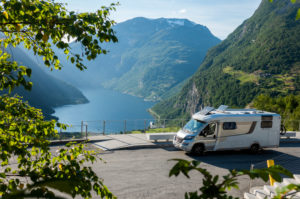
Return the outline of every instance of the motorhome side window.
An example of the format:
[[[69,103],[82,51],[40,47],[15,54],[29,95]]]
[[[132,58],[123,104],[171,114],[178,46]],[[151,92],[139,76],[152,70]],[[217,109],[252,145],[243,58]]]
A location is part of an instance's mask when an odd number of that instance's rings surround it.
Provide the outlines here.
[[[232,130],[236,129],[236,122],[224,122],[223,125],[223,130]]]
[[[269,115],[265,116],[262,116],[261,121],[262,119],[261,124],[261,128],[272,128],[272,122],[273,116],[267,116]]]
[[[222,137],[231,136],[246,134],[248,134],[252,133],[255,127],[256,122],[248,121],[250,122],[224,122],[221,127],[222,127],[219,135]]]

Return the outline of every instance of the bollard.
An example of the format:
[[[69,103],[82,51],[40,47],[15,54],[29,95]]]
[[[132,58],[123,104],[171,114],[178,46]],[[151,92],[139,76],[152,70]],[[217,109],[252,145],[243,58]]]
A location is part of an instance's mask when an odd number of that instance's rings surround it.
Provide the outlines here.
[[[268,168],[272,166],[274,166],[274,160],[267,160],[267,164]],[[269,175],[270,183],[271,186],[273,186],[275,182],[275,180],[270,176],[272,175]]]

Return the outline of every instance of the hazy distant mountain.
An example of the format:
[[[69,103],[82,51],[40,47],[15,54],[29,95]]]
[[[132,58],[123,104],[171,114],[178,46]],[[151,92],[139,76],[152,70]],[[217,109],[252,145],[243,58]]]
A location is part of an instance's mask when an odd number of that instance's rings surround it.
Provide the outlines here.
[[[157,19],[150,19],[139,17],[118,24],[113,28],[116,32],[119,42],[115,44],[107,44],[103,46],[110,51],[107,55],[101,55],[96,60],[89,62],[85,62],[89,69],[82,73],[65,64],[65,67],[57,75],[68,81],[74,85],[81,87],[90,87],[103,85],[108,88],[113,89],[152,100],[157,100],[164,96],[169,96],[166,92],[172,89],[178,90],[179,85],[193,74],[201,63],[207,50],[211,47],[219,43],[219,39],[212,35],[210,31],[204,26],[197,24],[185,19],[167,19],[163,18]],[[76,43],[72,45],[73,50],[79,52],[82,47]]]
[[[27,91],[20,87],[16,88],[13,93],[16,93],[23,97],[24,101],[28,101],[32,106],[42,109],[46,117],[46,118],[50,118],[50,114],[54,112],[53,108],[59,106],[70,104],[84,103],[88,101],[84,96],[79,90],[67,83],[49,75],[41,69],[41,67],[33,60],[21,48],[18,47],[14,48],[8,48],[8,52],[12,55],[12,59],[16,61],[21,65],[27,66],[32,69],[32,76],[29,80],[33,82],[33,86],[31,91]]]
[[[198,70],[175,97],[173,97],[156,105],[153,109],[155,111],[164,118],[173,118],[183,116],[189,117],[189,115],[199,110],[202,105],[211,105],[216,107],[223,103],[232,106],[243,107],[252,101],[254,97],[261,93],[270,94],[271,96],[284,95],[291,93],[296,94],[300,92],[300,42],[299,38],[300,26],[300,20],[295,20],[297,11],[300,6],[299,0],[293,4],[288,0],[274,0],[272,3],[267,0],[263,0],[259,7],[251,18],[247,20],[241,25],[225,40],[215,47],[209,50],[202,64]]]

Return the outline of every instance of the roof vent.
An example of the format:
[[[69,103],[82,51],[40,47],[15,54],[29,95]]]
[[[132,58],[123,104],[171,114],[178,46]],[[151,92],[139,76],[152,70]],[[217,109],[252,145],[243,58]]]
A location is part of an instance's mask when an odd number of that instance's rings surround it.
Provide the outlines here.
[[[205,107],[199,112],[197,112],[201,115],[206,115],[210,112],[216,108],[211,107],[207,107],[209,106]]]
[[[216,111],[221,112],[225,112],[226,109],[227,111],[228,106],[226,105],[220,105]]]

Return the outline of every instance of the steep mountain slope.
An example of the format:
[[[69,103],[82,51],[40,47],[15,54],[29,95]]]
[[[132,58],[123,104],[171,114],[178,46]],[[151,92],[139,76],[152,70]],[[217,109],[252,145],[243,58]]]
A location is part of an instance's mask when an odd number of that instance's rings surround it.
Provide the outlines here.
[[[20,48],[16,47],[17,48],[11,48],[8,50],[14,60],[20,64],[28,67],[32,69],[32,75],[30,79],[33,83],[32,91],[27,91],[20,87],[14,90],[13,94],[17,93],[19,95],[23,97],[23,100],[27,101],[33,106],[42,109],[47,119],[51,118],[50,114],[54,112],[53,108],[59,106],[70,104],[85,103],[88,101],[84,96],[79,90],[68,84],[60,80],[49,75],[42,70],[38,64],[34,61]]]
[[[254,97],[261,93],[268,94],[272,96],[283,95],[290,93],[299,93],[300,89],[300,42],[299,38],[300,26],[300,20],[296,21],[295,16],[300,5],[298,0],[294,5],[288,0],[274,0],[272,4],[267,0],[263,0],[259,7],[251,18],[247,20],[241,25],[225,40],[222,43],[208,51],[206,57],[196,73],[193,76],[184,86],[180,93],[174,97],[160,103],[153,107],[153,110],[158,113],[161,117],[171,118],[184,116],[188,117],[202,106],[207,105],[217,106],[221,104],[225,104],[238,107],[243,107],[252,101]]]
[[[107,55],[99,56],[95,61],[87,62],[88,70],[81,73],[74,70],[70,71],[70,67],[66,67],[62,69],[62,73],[57,75],[63,76],[73,84],[81,87],[102,85],[108,88],[113,89],[152,100],[157,100],[164,96],[165,92],[176,86],[189,77],[195,72],[202,61],[207,50],[221,41],[211,34],[209,30],[205,27],[184,19],[150,19],[139,17],[117,24],[114,28],[120,41],[116,44],[108,44],[103,46],[110,51]],[[73,50],[78,51],[82,47],[77,44],[72,44]],[[72,73],[72,78],[65,75]]]

